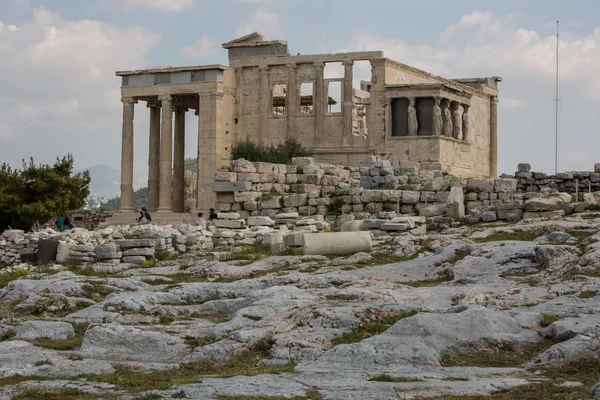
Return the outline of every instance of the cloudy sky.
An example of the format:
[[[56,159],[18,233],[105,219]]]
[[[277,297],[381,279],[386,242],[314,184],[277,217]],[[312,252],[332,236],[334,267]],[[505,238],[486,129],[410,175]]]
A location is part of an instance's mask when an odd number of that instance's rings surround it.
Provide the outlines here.
[[[555,20],[561,21],[561,94],[559,170],[590,170],[600,159],[600,3],[596,0],[563,1],[546,0],[462,1],[330,0],[0,0],[0,160],[19,167],[21,159],[32,157],[38,162],[52,162],[57,156],[73,152],[77,169],[102,164],[120,168],[121,124],[120,81],[113,73],[118,70],[139,69],[162,65],[176,66],[227,63],[227,56],[220,44],[256,30],[264,33],[268,39],[287,39],[291,53],[324,53],[344,51],[384,50],[385,56],[449,78],[483,76],[501,76],[499,112],[499,172],[515,172],[517,162],[530,162],[535,170],[552,172],[554,168],[554,126]],[[144,175],[147,169],[148,109],[141,103],[136,106],[135,173]],[[196,156],[195,117],[189,112],[186,156]],[[368,69],[358,65],[355,73],[358,78],[368,79]]]

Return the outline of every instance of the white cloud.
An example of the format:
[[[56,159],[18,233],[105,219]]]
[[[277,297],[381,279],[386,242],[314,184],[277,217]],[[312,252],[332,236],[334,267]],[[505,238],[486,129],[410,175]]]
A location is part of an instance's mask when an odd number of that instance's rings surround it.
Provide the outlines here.
[[[524,106],[524,102],[522,100],[508,97],[502,97],[501,101],[499,102],[499,106],[505,108],[517,108],[522,107]]]
[[[282,23],[278,14],[274,12],[258,9],[244,21],[239,26],[236,31],[236,36],[241,37],[256,31],[260,32],[265,35],[267,40],[274,40],[279,39],[283,36]]]
[[[11,78],[3,80],[3,88],[0,92],[0,120],[4,124],[0,135],[4,138],[13,137],[10,146],[0,146],[0,158],[14,164],[31,156],[42,162],[52,162],[56,156],[72,150],[77,164],[100,163],[119,165],[120,152],[114,149],[119,147],[121,116],[119,98],[115,99],[116,107],[109,106],[106,94],[111,93],[111,99],[115,98],[114,93],[119,91],[120,80],[114,76],[115,71],[148,67],[147,54],[160,40],[161,36],[145,28],[132,27],[124,28],[104,22],[91,20],[65,20],[61,15],[43,8],[38,8],[33,13],[32,17],[13,30],[3,30],[0,36],[0,75]],[[84,141],[82,133],[87,133]]]
[[[98,0],[100,5],[104,6],[105,8],[116,9],[124,9],[129,11],[141,8],[147,8],[165,12],[178,12],[187,8],[191,7],[195,4],[195,0]]]
[[[12,133],[8,126],[0,124],[0,139],[11,140],[13,137]]]
[[[210,39],[207,35],[203,35],[196,43],[187,46],[179,50],[178,50],[177,54],[183,57],[194,59],[200,59],[208,57],[217,54],[218,48],[218,44],[214,41]]]
[[[79,102],[75,99],[72,99],[56,104],[54,108],[54,112],[58,117],[69,118],[73,118],[79,116],[80,112]]]

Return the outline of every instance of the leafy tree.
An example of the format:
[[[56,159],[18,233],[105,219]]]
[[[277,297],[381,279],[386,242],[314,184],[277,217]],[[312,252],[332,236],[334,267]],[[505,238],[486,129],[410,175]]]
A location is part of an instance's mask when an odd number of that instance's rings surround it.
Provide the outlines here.
[[[143,206],[147,206],[148,202],[148,187],[144,188],[141,188],[133,192],[133,203],[134,209],[138,210],[142,208]],[[120,197],[116,197],[109,200],[105,203],[100,206],[99,211],[118,211],[120,207]]]
[[[4,230],[9,226],[13,228],[28,229],[37,222],[45,222],[69,210],[81,208],[85,203],[85,199],[89,194],[90,175],[88,171],[73,174],[74,159],[70,153],[65,157],[58,159],[54,165],[41,164],[37,167],[32,158],[28,164],[23,160],[22,169],[12,169],[8,164],[4,163],[0,166],[0,230]]]

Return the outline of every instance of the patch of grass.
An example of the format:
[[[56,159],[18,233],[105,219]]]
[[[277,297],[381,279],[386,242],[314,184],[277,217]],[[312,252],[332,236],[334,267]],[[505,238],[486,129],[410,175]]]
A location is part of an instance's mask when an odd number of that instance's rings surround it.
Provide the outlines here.
[[[241,246],[241,250],[222,255],[219,258],[219,260],[225,262],[242,260],[243,261],[249,261],[254,262],[272,255],[271,246],[261,241],[256,241],[253,245],[249,245]]]
[[[33,364],[36,366],[49,365],[53,365],[53,363],[48,359],[44,360],[38,361]]]
[[[25,276],[29,274],[29,271],[22,269],[13,272],[1,273],[0,274],[0,288],[3,288],[7,286],[9,282],[20,278]]]
[[[546,327],[553,323],[553,322],[557,321],[561,319],[559,316],[550,314],[542,314],[542,320],[540,323],[540,324],[542,327]]]
[[[570,272],[569,275],[573,276],[574,275],[581,275],[591,277],[600,278],[600,268],[597,268],[593,269],[575,269]]]
[[[173,254],[169,251],[167,250],[157,250],[154,255],[154,259],[157,261],[164,261],[169,260],[173,258]]]
[[[594,213],[596,214],[592,214],[582,215],[581,218],[587,220],[596,219],[600,218],[600,214]]]
[[[100,282],[88,281],[81,288],[84,297],[88,298],[97,302],[102,301],[104,297],[114,292],[114,290]]]
[[[423,381],[422,379],[405,377],[400,376],[396,377],[391,376],[386,374],[382,374],[373,377],[369,379],[369,381],[384,382],[392,382],[396,383],[403,382],[407,383],[414,382],[419,382]]]
[[[508,271],[503,273],[499,276],[504,277],[520,277],[534,275],[538,273],[538,271],[518,271],[510,272],[512,271]]]
[[[184,339],[185,343],[193,349],[197,347],[199,347],[214,343],[216,341],[211,337],[207,336],[195,337],[190,336],[186,336]]]
[[[565,232],[567,233],[580,241],[582,241],[597,233],[597,230],[591,231],[573,230],[572,230]]]
[[[223,314],[209,313],[194,313],[190,315],[194,318],[205,319],[210,321],[214,323],[224,323],[229,321],[232,319],[230,315]]]
[[[532,241],[539,236],[536,232],[530,231],[520,231],[516,232],[497,232],[483,238],[476,238],[470,239],[477,243],[483,243],[497,241]]]
[[[486,367],[500,367],[505,368],[518,367],[535,356],[536,356],[558,342],[552,340],[546,339],[534,344],[516,348],[507,344],[505,344],[496,349],[474,353],[455,355],[447,353],[442,354],[440,362],[443,367],[463,366]]]
[[[92,394],[83,392],[77,389],[67,388],[42,388],[38,389],[30,389],[23,392],[16,396],[12,397],[13,400],[65,400],[93,400],[99,398],[98,394]],[[110,397],[102,396],[103,400]]]
[[[273,343],[269,340],[263,339],[226,362],[218,364],[212,361],[197,362],[180,364],[178,369],[144,372],[126,366],[115,366],[116,372],[111,374],[88,374],[80,376],[91,381],[103,382],[115,385],[117,389],[121,389],[136,392],[151,390],[165,390],[173,386],[191,383],[198,383],[202,377],[206,375],[228,377],[239,375],[252,376],[266,374],[276,374],[286,372],[293,372],[294,368],[293,362],[283,365],[264,365],[260,361],[268,357]]]
[[[50,349],[57,350],[72,350],[78,348],[81,344],[85,333],[88,327],[87,323],[82,324],[75,324],[74,326],[75,334],[70,336],[66,339],[52,339],[43,337],[41,338],[29,340],[29,342],[37,346]]]
[[[9,340],[15,337],[16,336],[16,332],[15,331],[11,329],[6,329],[0,336],[0,342]]]
[[[346,333],[343,335],[332,340],[333,345],[356,343],[368,338],[382,333],[385,331],[399,320],[413,316],[420,312],[417,310],[408,310],[403,312],[388,314],[380,318],[374,322],[366,322],[361,324],[351,331]]]
[[[600,373],[600,360],[597,358],[584,358],[574,360],[546,368],[540,370],[541,374],[536,376],[537,381],[524,385],[517,386],[487,395],[467,396],[463,395],[457,396],[451,395],[447,395],[432,397],[417,397],[416,400],[552,400],[556,399],[561,400],[590,399],[590,388],[597,380]],[[566,381],[575,381],[582,382],[584,385],[580,387],[562,387],[556,385]]]
[[[168,284],[174,283],[172,281],[164,278],[157,278],[155,279],[141,279],[141,281],[147,284],[155,286],[157,285]]]
[[[450,263],[452,265],[456,264],[459,261],[463,259],[467,256],[470,255],[470,252],[462,250],[455,250],[454,255],[450,258],[445,261],[446,263]]]
[[[527,279],[519,281],[519,283],[526,284],[530,286],[538,286],[540,282],[538,279]]]
[[[439,274],[439,277],[426,280],[416,281],[401,282],[401,284],[413,287],[413,288],[424,287],[429,287],[436,286],[442,283],[447,282],[452,280],[447,273]]]
[[[469,379],[468,378],[460,377],[447,377],[440,379],[443,381],[469,381]]]
[[[583,291],[579,293],[578,297],[581,298],[589,298],[594,297],[597,293],[597,291]]]
[[[326,299],[329,300],[350,301],[357,300],[360,298],[358,295],[350,293],[337,293],[333,294],[330,294],[325,296]]]
[[[241,315],[245,318],[250,319],[255,321],[259,321],[262,320],[262,317],[253,315],[245,314]]]
[[[149,268],[154,267],[157,261],[156,258],[152,257],[149,259],[148,259],[138,267],[142,268]]]
[[[84,358],[78,354],[70,354],[66,356],[68,357],[67,358],[72,361],[82,361]]]

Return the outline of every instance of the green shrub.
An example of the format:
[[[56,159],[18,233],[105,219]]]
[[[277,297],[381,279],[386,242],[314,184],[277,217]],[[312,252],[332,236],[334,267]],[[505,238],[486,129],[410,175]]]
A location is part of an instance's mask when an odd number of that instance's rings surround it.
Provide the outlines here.
[[[236,159],[243,158],[249,161],[256,162],[264,162],[282,164],[290,164],[293,157],[308,157],[312,155],[310,151],[304,148],[300,142],[292,138],[286,139],[286,141],[277,145],[266,145],[262,143],[256,143],[248,138],[235,144],[232,148],[231,155],[231,159]]]

